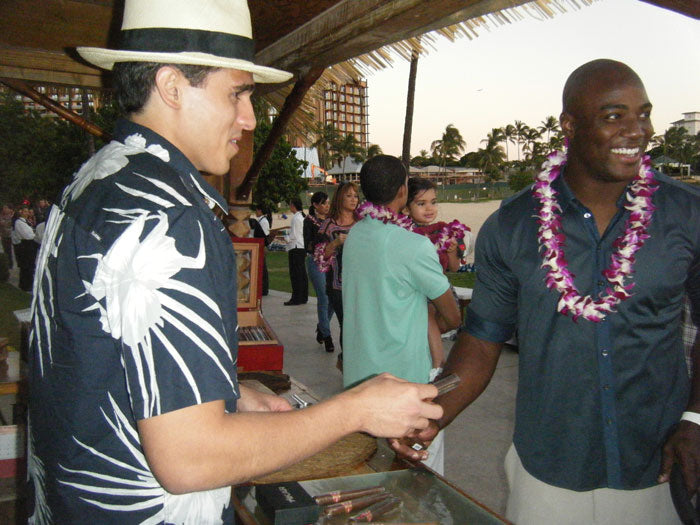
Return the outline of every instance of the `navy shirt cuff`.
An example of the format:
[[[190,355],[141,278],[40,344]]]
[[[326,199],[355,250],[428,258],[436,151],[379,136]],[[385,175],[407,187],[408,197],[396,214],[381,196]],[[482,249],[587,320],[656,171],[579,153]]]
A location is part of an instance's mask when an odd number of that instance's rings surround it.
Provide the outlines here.
[[[513,335],[515,328],[515,324],[505,324],[489,321],[482,318],[468,306],[464,324],[460,327],[460,332],[466,332],[479,339],[497,343],[503,343],[509,340]]]

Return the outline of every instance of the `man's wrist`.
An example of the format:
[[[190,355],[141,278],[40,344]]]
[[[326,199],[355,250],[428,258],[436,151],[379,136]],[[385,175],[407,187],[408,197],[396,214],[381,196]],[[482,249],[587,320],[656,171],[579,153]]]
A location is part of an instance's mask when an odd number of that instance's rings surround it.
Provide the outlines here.
[[[682,414],[681,419],[681,421],[687,421],[700,425],[700,413],[690,411],[686,411]]]

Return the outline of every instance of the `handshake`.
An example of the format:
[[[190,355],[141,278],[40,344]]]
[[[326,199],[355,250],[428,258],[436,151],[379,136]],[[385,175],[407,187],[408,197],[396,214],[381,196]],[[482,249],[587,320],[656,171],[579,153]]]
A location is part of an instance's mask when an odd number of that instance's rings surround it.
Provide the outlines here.
[[[438,432],[436,421],[442,417],[443,411],[441,406],[433,402],[434,399],[457,387],[461,378],[453,374],[431,384],[411,383],[385,373],[364,382],[358,386],[341,394],[337,398],[345,398],[354,406],[345,413],[350,417],[358,417],[358,429],[378,437],[390,438],[391,447],[403,457],[414,460],[422,460],[427,458],[427,453],[424,449]]]

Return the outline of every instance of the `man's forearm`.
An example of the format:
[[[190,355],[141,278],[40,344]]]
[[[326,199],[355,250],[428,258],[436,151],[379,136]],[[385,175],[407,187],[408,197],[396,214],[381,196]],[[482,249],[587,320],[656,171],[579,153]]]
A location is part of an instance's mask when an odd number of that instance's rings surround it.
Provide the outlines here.
[[[185,408],[138,422],[138,431],[148,464],[161,485],[171,493],[194,492],[243,482],[289,466],[323,449],[344,436],[357,431],[363,431],[382,437],[405,435],[411,428],[426,428],[429,420],[442,416],[442,408],[428,402],[438,392],[434,386],[410,383],[383,374],[329,400],[302,410],[282,412],[243,412],[232,414],[224,413],[224,401],[215,401]]]
[[[444,368],[443,377],[455,372],[461,379],[460,385],[456,389],[441,397],[437,401],[444,409],[443,417],[437,422],[440,428],[446,427],[465,407],[469,405],[484,391],[491,379],[495,370],[503,344],[490,342],[478,339],[463,331],[451,350]]]

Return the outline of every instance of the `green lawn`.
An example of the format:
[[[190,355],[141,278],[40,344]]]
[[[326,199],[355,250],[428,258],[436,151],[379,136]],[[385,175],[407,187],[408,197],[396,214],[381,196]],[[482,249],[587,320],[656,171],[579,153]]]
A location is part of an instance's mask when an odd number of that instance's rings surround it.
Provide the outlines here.
[[[19,324],[14,316],[13,311],[30,307],[31,295],[7,283],[0,283],[0,336],[9,337],[11,345],[18,349],[20,340],[19,333]]]
[[[268,252],[266,256],[266,261],[268,266],[269,278],[269,289],[291,293],[291,286],[288,269],[288,258],[286,252],[281,252],[275,251],[273,252]],[[471,272],[463,272],[459,273],[448,273],[447,275],[449,280],[454,286],[461,287],[473,288],[475,279],[475,273]],[[309,283],[309,295],[315,297],[315,292],[312,285]]]

